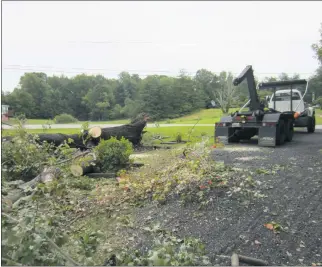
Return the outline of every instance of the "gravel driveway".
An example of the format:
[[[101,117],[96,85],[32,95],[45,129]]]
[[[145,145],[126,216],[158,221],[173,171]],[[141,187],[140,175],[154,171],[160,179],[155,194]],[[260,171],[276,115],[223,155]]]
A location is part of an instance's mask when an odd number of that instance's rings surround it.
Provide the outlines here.
[[[266,197],[243,202],[238,199],[225,196],[214,196],[214,203],[204,211],[198,211],[195,206],[183,207],[176,202],[160,207],[146,208],[152,216],[161,221],[171,229],[175,226],[179,235],[199,237],[206,245],[209,256],[213,257],[214,263],[229,266],[230,262],[215,255],[231,255],[233,251],[243,255],[265,260],[271,265],[310,265],[322,262],[322,130],[317,130],[313,135],[305,132],[297,132],[294,136],[293,142],[277,148],[263,148],[257,146],[257,140],[246,143],[228,146],[224,149],[214,149],[213,154],[214,159],[241,168],[246,175],[250,174],[259,185],[258,187]],[[277,234],[263,226],[273,221],[281,225],[284,230]],[[201,216],[195,216],[196,212],[202,212]]]

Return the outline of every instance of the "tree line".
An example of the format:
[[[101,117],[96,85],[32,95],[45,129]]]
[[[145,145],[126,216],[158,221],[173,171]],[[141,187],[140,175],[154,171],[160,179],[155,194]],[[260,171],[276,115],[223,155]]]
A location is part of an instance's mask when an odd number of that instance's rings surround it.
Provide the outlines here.
[[[246,81],[236,87],[232,85],[233,74],[224,71],[217,75],[206,69],[199,69],[193,77],[189,76],[185,71],[181,71],[178,77],[172,77],[164,75],[152,75],[142,78],[137,74],[131,74],[127,72],[120,73],[117,79],[110,79],[100,75],[87,75],[83,74],[70,78],[63,76],[48,76],[44,73],[33,72],[24,74],[20,79],[19,85],[10,93],[2,93],[2,103],[7,104],[18,114],[23,114],[28,118],[52,119],[57,115],[64,113],[70,114],[80,120],[107,120],[127,118],[133,117],[142,112],[147,113],[153,119],[173,118],[187,114],[202,108],[211,106],[212,99],[226,113],[230,107],[239,106],[246,102],[249,96]],[[311,103],[314,95],[315,99],[322,99],[322,65],[321,65],[310,81],[310,91],[305,100]],[[299,74],[290,77],[283,72],[279,77],[266,77],[264,81],[299,79]],[[322,26],[320,43],[312,45],[318,60],[322,64],[321,48],[322,44]],[[269,92],[259,92],[261,98]]]
[[[117,79],[109,79],[101,75],[92,76],[83,74],[70,78],[63,76],[48,76],[44,73],[26,73],[21,77],[19,86],[10,93],[2,93],[2,103],[7,104],[14,110],[15,114],[24,114],[28,118],[51,119],[60,114],[65,113],[70,114],[80,120],[107,120],[129,118],[143,112],[147,113],[153,119],[175,118],[206,107],[210,107],[212,99],[226,113],[230,107],[238,107],[248,100],[247,82],[243,83],[236,87],[232,86],[233,75],[224,71],[217,75],[205,69],[197,70],[195,77],[191,77],[182,71],[178,77],[171,77],[163,75],[151,75],[141,79],[139,75],[122,72]],[[320,69],[315,78],[314,86],[317,96],[322,96],[321,88],[317,82],[321,82],[322,73]],[[270,77],[264,80],[270,81],[280,79],[300,78],[298,75],[291,77],[283,74],[278,78]],[[261,97],[268,92],[260,92]]]

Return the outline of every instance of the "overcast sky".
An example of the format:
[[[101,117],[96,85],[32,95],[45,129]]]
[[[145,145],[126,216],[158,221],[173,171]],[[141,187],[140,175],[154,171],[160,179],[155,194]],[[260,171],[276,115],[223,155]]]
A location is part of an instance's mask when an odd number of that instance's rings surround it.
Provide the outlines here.
[[[279,1],[271,2],[183,2],[162,1],[140,2],[42,2],[2,2],[2,34],[3,56],[2,60],[3,90],[10,91],[19,83],[20,76],[29,71],[42,71],[51,74],[73,76],[81,73],[102,74],[107,77],[116,77],[123,70],[144,75],[155,73],[160,74],[176,75],[181,68],[193,73],[203,67],[216,73],[224,70],[238,73],[248,64],[252,65],[258,77],[277,75],[282,72],[291,73],[300,73],[302,77],[308,77],[319,66],[310,45],[319,39],[319,28],[322,21],[322,1],[283,2]]]

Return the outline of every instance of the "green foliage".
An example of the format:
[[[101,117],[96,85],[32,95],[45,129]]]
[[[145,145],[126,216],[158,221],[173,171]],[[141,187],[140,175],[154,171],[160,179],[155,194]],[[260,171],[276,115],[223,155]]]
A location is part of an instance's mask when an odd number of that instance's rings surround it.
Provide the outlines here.
[[[55,123],[70,123],[77,122],[77,119],[73,117],[73,116],[69,114],[63,113],[64,114],[56,115],[54,119]]]
[[[93,232],[89,232],[91,233],[86,232],[81,235],[77,241],[78,247],[78,253],[84,257],[83,261],[84,260],[89,257],[93,256],[93,255],[96,251],[99,244],[100,244],[100,240],[103,236],[103,233],[100,231],[95,231]]]
[[[43,73],[27,73],[21,77],[19,87],[12,92],[4,94],[5,102],[17,113],[22,112],[26,114],[27,118],[36,118],[51,119],[60,114],[65,113],[70,114],[80,120],[107,120],[125,118],[133,118],[141,113],[148,113],[153,121],[165,118],[173,119],[205,107],[214,99],[217,91],[222,89],[223,78],[203,69],[198,71],[194,77],[189,76],[182,70],[178,78],[161,75],[150,75],[143,79],[136,75],[131,75],[126,72],[122,72],[117,79],[108,79],[100,75],[95,76],[82,74],[71,78],[54,76],[50,77]]]
[[[321,105],[320,106],[320,109],[322,109],[322,97],[320,97],[314,101],[315,106],[317,104]]]
[[[204,143],[192,144],[183,151],[178,151],[179,155],[174,152],[170,152],[164,151],[164,154],[159,153],[153,157],[153,162],[148,162],[148,167],[142,167],[140,173],[132,173],[120,175],[120,187],[125,190],[130,190],[132,196],[138,199],[152,200],[162,204],[173,197],[179,197],[184,202],[196,202],[208,204],[206,196],[211,189],[217,187],[225,187],[227,183],[226,174],[226,168],[220,164],[213,162],[209,156],[211,150],[208,145],[206,140]]]
[[[206,255],[205,247],[199,239],[193,238],[186,238],[182,239],[177,237],[171,233],[161,229],[159,225],[154,225],[154,226],[145,228],[145,230],[155,237],[153,245],[146,253],[131,249],[124,250],[116,254],[116,265],[119,266],[191,266],[203,266],[212,265],[209,259]]]
[[[319,32],[320,34],[320,39],[318,43],[312,44],[312,48],[314,51],[316,55],[316,57],[319,61],[320,64],[322,64],[322,23],[321,23]]]
[[[65,265],[65,260],[54,250],[52,248],[46,237],[46,235],[52,238],[57,244],[62,245],[66,240],[66,236],[61,232],[54,231],[54,226],[50,224],[51,217],[46,214],[39,216],[39,215],[35,217],[35,213],[24,213],[24,217],[20,217],[16,222],[4,216],[2,218],[2,245],[1,243],[2,256],[20,264],[25,265],[37,266],[44,265],[50,266],[51,265]],[[36,228],[41,228],[41,233],[35,230]]]
[[[90,190],[94,188],[93,180],[87,177],[79,177],[76,179],[70,179],[70,182],[69,180],[68,185],[72,188],[74,188],[84,190]]]
[[[177,143],[181,143],[183,139],[183,134],[181,132],[177,132],[175,136],[175,140]]]
[[[19,113],[21,114],[17,114],[15,117],[15,119],[19,121],[23,124],[25,123],[27,119],[25,114],[23,113]]]
[[[50,152],[51,146],[45,143],[41,145],[36,142],[37,136],[28,135],[26,132],[20,132],[20,134],[14,137],[11,142],[2,142],[2,161],[1,163],[3,178],[8,181],[19,180],[29,180],[34,177],[38,175],[40,171],[43,167],[45,162],[51,158]]]
[[[128,140],[123,137],[119,140],[114,137],[107,140],[101,140],[99,144],[95,149],[95,152],[97,156],[98,164],[102,171],[114,170],[129,163],[129,156],[133,153],[133,149],[132,145]]]

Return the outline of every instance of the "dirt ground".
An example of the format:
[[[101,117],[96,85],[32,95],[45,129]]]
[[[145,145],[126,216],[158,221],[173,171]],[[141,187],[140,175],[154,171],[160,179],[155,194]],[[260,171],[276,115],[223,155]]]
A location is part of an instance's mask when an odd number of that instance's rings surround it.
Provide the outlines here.
[[[265,260],[271,265],[310,265],[322,262],[322,131],[318,130],[313,134],[308,134],[304,132],[297,132],[292,142],[276,148],[266,148],[258,147],[256,139],[245,143],[227,146],[223,149],[213,149],[213,159],[240,168],[239,175],[251,175],[255,181],[260,192],[267,197],[248,200],[231,197],[229,192],[214,192],[212,196],[212,204],[203,210],[198,210],[196,205],[192,204],[184,208],[176,201],[163,206],[148,206],[140,210],[137,215],[137,223],[144,225],[150,216],[167,228],[176,232],[181,237],[190,236],[199,237],[205,244],[213,263],[220,265],[230,265],[230,261],[221,258],[216,255],[230,255],[234,252],[247,256]],[[283,228],[278,234],[268,229],[263,225],[273,221],[277,223]]]

